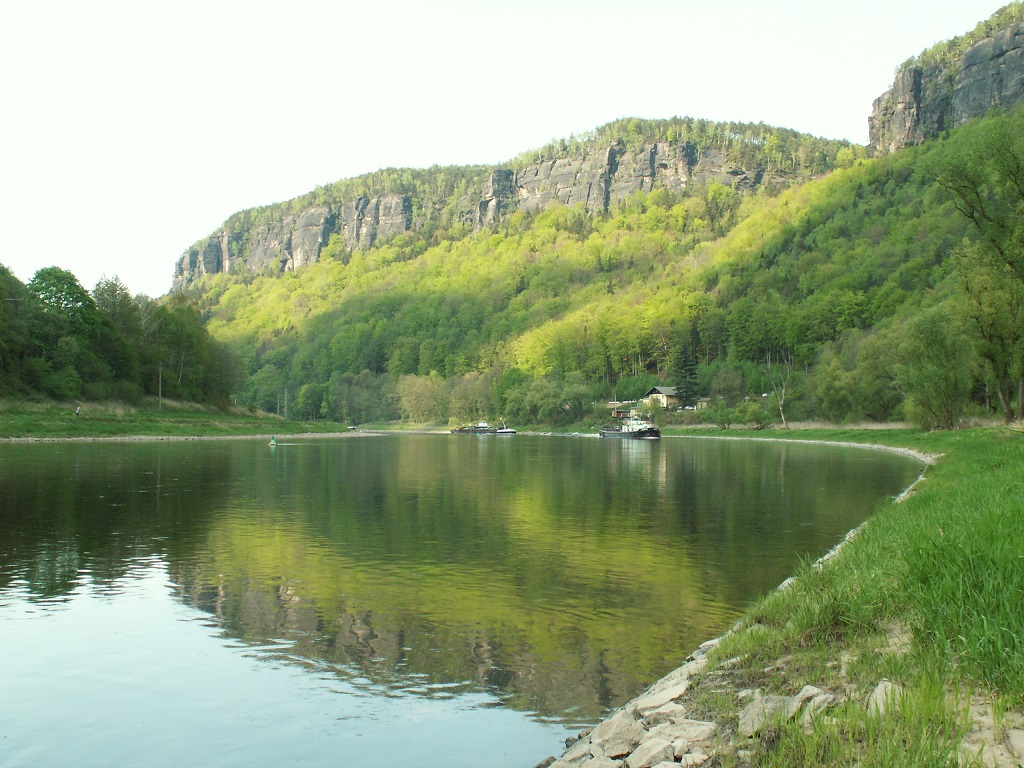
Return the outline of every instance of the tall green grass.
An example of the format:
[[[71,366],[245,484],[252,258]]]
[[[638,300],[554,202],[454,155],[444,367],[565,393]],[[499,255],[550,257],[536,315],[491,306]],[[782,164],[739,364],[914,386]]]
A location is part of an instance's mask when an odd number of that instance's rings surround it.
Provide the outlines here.
[[[945,678],[997,692],[1012,707],[1024,706],[1024,439],[998,429],[929,436],[929,449],[943,449],[944,456],[904,504],[883,503],[864,529],[827,568],[820,570],[808,566],[802,569],[792,589],[769,595],[754,608],[753,615],[767,625],[787,628],[791,643],[825,644],[865,637],[897,623],[911,629],[913,648],[923,667],[939,670]]]
[[[921,648],[939,656],[945,668],[955,670],[1004,697],[1013,707],[1024,705],[1024,497],[1009,490],[1007,473],[1021,473],[1021,463],[1016,469],[990,472],[987,480],[999,487],[981,487],[981,479],[965,478],[963,492],[948,494],[939,508],[947,514],[931,522],[918,545],[907,553],[907,600],[913,616],[914,633]]]
[[[727,637],[717,653],[723,658],[742,657],[749,677],[781,693],[794,693],[804,682],[852,692],[852,699],[807,730],[797,723],[781,724],[763,740],[754,765],[969,766],[958,747],[968,727],[965,701],[978,691],[997,702],[1000,711],[1024,707],[1024,437],[1006,430],[992,429],[951,433],[847,435],[843,438],[921,447],[926,452],[944,454],[906,502],[883,502],[864,528],[824,569],[805,563],[788,589],[771,593],[752,606],[745,621],[759,628]],[[895,681],[907,691],[897,713],[881,722],[865,711],[866,696],[882,677]],[[889,639],[898,632],[910,640],[905,647],[890,648]],[[786,674],[756,676],[759,671],[779,667],[782,658]]]

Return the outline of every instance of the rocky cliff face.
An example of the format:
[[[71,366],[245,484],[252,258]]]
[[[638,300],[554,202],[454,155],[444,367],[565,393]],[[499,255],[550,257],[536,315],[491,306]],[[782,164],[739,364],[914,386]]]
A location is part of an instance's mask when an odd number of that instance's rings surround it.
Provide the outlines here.
[[[536,211],[557,203],[572,207],[580,204],[590,213],[604,212],[613,204],[638,191],[648,192],[658,186],[676,191],[682,191],[696,171],[704,179],[715,177],[733,185],[748,177],[741,171],[736,178],[721,169],[722,157],[716,154],[697,169],[693,160],[693,153],[666,143],[655,143],[638,152],[627,152],[617,147],[608,147],[587,157],[561,158],[529,166],[519,170],[495,169],[484,186],[480,202],[472,221],[477,228],[489,226],[499,221],[502,215],[513,210]]]
[[[632,153],[617,145],[605,147],[586,156],[561,158],[517,169],[493,168],[478,192],[459,200],[459,219],[477,229],[492,226],[514,210],[537,211],[557,202],[571,207],[580,204],[590,213],[602,212],[636,192],[648,192],[657,187],[681,192],[691,182],[719,181],[742,190],[762,182],[760,174],[729,166],[721,152],[712,148],[701,155],[692,145],[658,142]],[[423,222],[414,220],[412,199],[404,193],[372,198],[364,196],[336,205],[314,205],[298,213],[253,226],[244,232],[219,231],[185,251],[176,263],[173,288],[178,289],[203,276],[235,269],[288,271],[316,262],[332,235],[339,235],[349,250],[369,248],[379,241],[414,229]]]
[[[175,266],[174,287],[178,288],[201,276],[228,271],[235,265],[242,265],[251,271],[289,271],[314,263],[333,234],[341,235],[350,249],[371,247],[377,239],[409,230],[412,224],[412,204],[407,195],[391,195],[377,198],[360,197],[345,203],[337,209],[324,205],[311,206],[299,213],[253,227],[246,233],[218,232],[188,249],[179,259]]]
[[[875,101],[869,121],[869,142],[874,151],[884,154],[937,137],[943,131],[958,127],[973,118],[982,116],[994,109],[1008,109],[1024,101],[1024,24],[1018,23],[1005,28],[967,49],[959,60],[928,67],[908,67],[897,74],[892,88]]]

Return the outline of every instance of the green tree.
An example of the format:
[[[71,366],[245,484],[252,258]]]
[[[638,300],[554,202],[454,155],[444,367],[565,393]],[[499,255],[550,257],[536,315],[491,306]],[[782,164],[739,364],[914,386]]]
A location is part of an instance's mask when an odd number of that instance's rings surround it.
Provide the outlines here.
[[[163,339],[164,385],[171,396],[191,400],[201,399],[207,353],[207,337],[198,308],[182,296],[175,296],[167,306],[164,320]]]
[[[961,425],[975,380],[976,362],[975,349],[963,319],[954,313],[946,306],[940,306],[925,311],[908,322],[899,349],[900,363],[895,367],[898,386],[907,394],[909,411],[924,428],[956,429]]]
[[[398,397],[396,393],[396,380],[386,374],[375,374],[369,371],[364,371],[358,374],[335,372],[327,384],[324,399],[328,406],[325,415],[334,420],[354,425],[370,422],[397,420],[401,415],[398,409]]]
[[[740,202],[739,196],[733,189],[718,182],[712,182],[708,185],[705,197],[705,212],[711,227],[716,233],[724,233],[732,222],[733,216]]]
[[[979,236],[979,247],[973,252],[974,256],[995,266],[1007,266],[1019,282],[1024,282],[1024,107],[1018,107],[1005,116],[994,116],[971,122],[946,141],[946,151],[934,155],[929,167],[941,187],[945,189],[957,210],[968,219]]]
[[[92,298],[71,272],[54,266],[38,270],[28,285],[29,290],[33,292],[45,311],[64,317],[72,324],[79,324],[83,327],[88,327],[94,316],[95,304]]]
[[[592,392],[581,373],[573,372],[565,376],[560,398],[571,422],[581,421],[592,409],[594,397]]]
[[[433,371],[427,376],[409,374],[401,377],[398,382],[397,390],[400,411],[405,418],[418,423],[438,422],[446,420],[447,414],[444,400],[443,381],[437,371]]]
[[[283,372],[276,366],[272,364],[266,364],[257,371],[253,373],[249,379],[249,393],[247,400],[251,407],[270,413],[279,414],[281,401],[286,387]]]
[[[142,319],[140,305],[133,297],[127,286],[116,275],[111,278],[102,277],[97,283],[92,292],[92,297],[98,309],[106,315],[120,332],[129,338],[140,338],[142,329]]]
[[[965,244],[959,253],[958,266],[964,313],[971,323],[979,338],[978,352],[992,381],[1005,423],[1021,418],[1024,394],[1024,284],[1014,279],[1007,266],[993,267],[972,255],[978,244]]]
[[[28,388],[28,362],[31,357],[41,361],[38,333],[40,325],[40,309],[35,297],[6,267],[0,264],[0,396],[17,394]]]
[[[814,369],[813,384],[813,393],[815,401],[816,411],[832,422],[839,422],[848,417],[853,409],[849,394],[849,383],[850,375],[843,365],[838,355],[829,348],[822,355]]]
[[[1022,364],[1024,335],[1024,316],[1021,305],[1024,294],[1024,121],[1024,107],[1018,107],[1005,116],[993,116],[970,123],[946,141],[946,152],[936,156],[929,167],[957,209],[971,224],[978,240],[961,246],[958,258],[961,290],[966,299],[966,311],[981,339],[979,351],[994,382],[1004,419],[1020,418],[1024,391]]]
[[[745,394],[745,384],[742,369],[732,363],[720,367],[713,377],[711,382],[710,393],[713,398],[723,400],[730,408],[742,400]]]
[[[735,420],[735,411],[723,400],[718,400],[702,414],[704,420],[714,424],[724,430],[728,429]]]
[[[45,394],[58,399],[72,399],[85,394],[99,399],[109,395],[109,384],[114,375],[109,367],[96,353],[103,349],[103,342],[110,339],[109,327],[105,329],[103,319],[92,298],[72,273],[57,267],[47,267],[37,271],[28,285],[41,310],[40,321],[37,330],[43,358],[47,361],[47,365],[35,368],[43,377],[37,384]]]
[[[124,399],[135,400],[144,388],[140,362],[144,342],[142,330],[142,317],[139,303],[133,298],[128,288],[118,277],[102,278],[93,289],[92,296],[100,313],[106,318],[105,331],[101,336],[102,358],[109,362],[119,383],[118,394]]]
[[[559,423],[561,414],[560,390],[554,381],[548,377],[542,377],[536,379],[532,382],[526,395],[524,405],[532,421],[536,423]]]
[[[853,415],[866,417],[878,422],[884,422],[896,417],[905,397],[897,384],[897,370],[899,363],[900,327],[887,327],[875,332],[851,335],[847,342],[849,357],[853,360],[844,388],[849,398]]]
[[[318,385],[307,383],[300,386],[296,394],[294,406],[295,412],[293,418],[297,418],[303,420],[316,420],[320,412],[320,407],[323,401],[323,393]]]
[[[690,344],[689,334],[686,334],[687,338],[677,343],[672,357],[671,378],[680,402],[686,405],[692,405],[697,401],[699,381],[697,370],[698,365],[696,356]]]
[[[452,380],[448,398],[449,404],[449,417],[461,421],[479,421],[488,418],[495,410],[490,377],[474,372],[470,372]]]
[[[755,429],[764,429],[770,421],[770,417],[768,411],[760,401],[756,400],[747,400],[738,404],[733,411],[732,419],[739,424],[749,425]]]

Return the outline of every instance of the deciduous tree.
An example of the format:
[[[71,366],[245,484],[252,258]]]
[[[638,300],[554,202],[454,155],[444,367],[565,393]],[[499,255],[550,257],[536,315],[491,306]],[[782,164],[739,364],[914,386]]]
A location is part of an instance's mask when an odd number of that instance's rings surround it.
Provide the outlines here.
[[[974,345],[963,319],[947,306],[939,306],[922,312],[907,323],[899,350],[900,363],[896,367],[897,382],[910,400],[908,407],[922,426],[954,429],[961,426],[975,378],[976,356]]]

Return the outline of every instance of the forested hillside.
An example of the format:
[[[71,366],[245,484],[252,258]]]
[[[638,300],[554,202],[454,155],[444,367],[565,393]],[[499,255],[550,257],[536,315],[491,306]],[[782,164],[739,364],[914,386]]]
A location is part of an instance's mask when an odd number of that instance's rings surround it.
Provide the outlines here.
[[[328,253],[318,264],[280,276],[221,276],[205,281],[199,300],[211,334],[242,354],[246,371],[242,399],[256,408],[274,409],[286,393],[294,415],[360,422],[399,417],[444,423],[500,415],[521,423],[575,421],[592,414],[592,403],[638,395],[654,383],[677,385],[691,403],[702,397],[726,409],[771,394],[768,411],[744,404],[741,418],[917,419],[949,426],[959,422],[972,399],[979,413],[999,409],[998,393],[1020,377],[1017,342],[1001,378],[983,365],[986,339],[977,281],[1001,281],[981,260],[969,258],[980,230],[958,211],[945,178],[971,145],[1002,141],[1008,152],[1021,152],[1020,113],[979,121],[941,141],[854,165],[776,195],[764,190],[744,195],[724,185],[710,185],[699,194],[639,193],[602,216],[558,204],[538,213],[517,212],[495,227],[409,255],[402,239],[364,251]],[[939,394],[923,386],[927,370],[941,350],[943,367],[960,373],[953,393]],[[982,193],[990,194],[985,169],[977,166]],[[1017,414],[1017,402],[1008,395],[1003,414]]]

